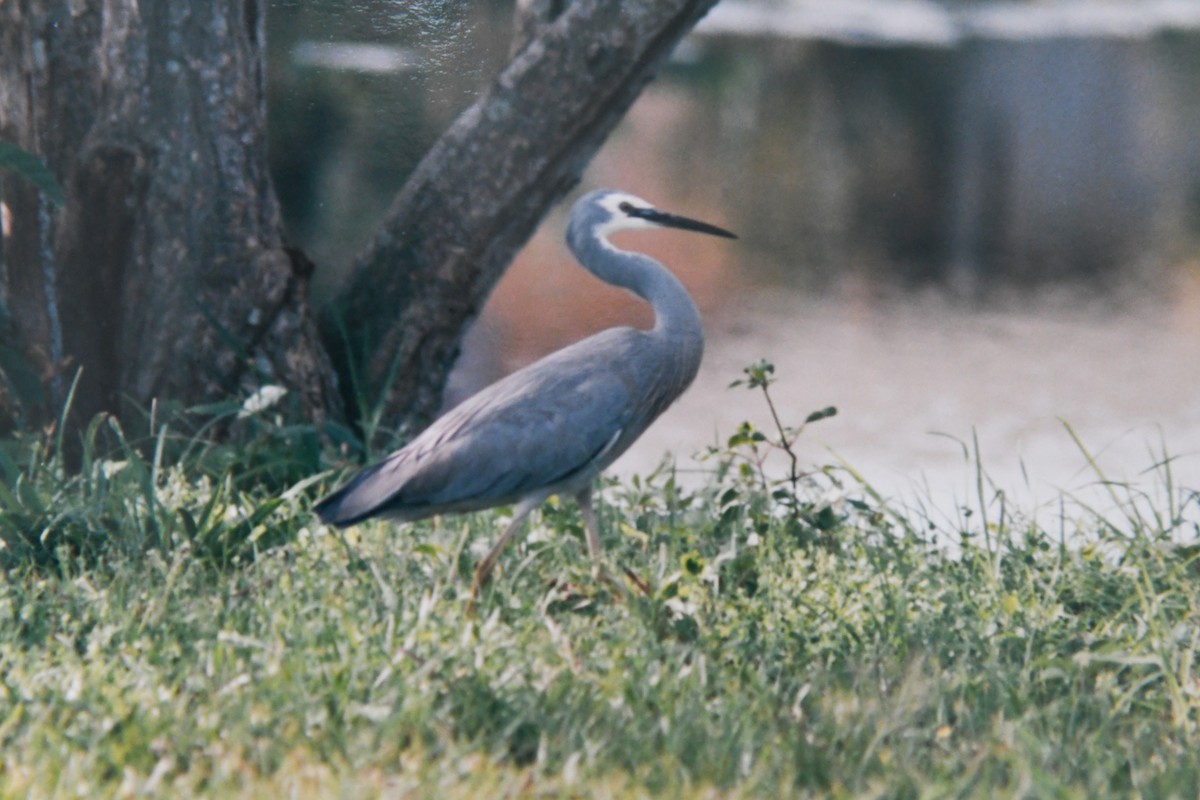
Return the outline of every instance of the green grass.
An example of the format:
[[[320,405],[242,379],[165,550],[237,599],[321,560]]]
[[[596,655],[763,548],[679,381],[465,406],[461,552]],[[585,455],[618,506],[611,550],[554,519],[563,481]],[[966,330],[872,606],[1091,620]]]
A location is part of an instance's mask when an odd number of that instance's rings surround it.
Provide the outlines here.
[[[1107,518],[1084,510],[1042,527],[981,491],[980,508],[956,522],[933,524],[916,513],[895,510],[838,470],[765,482],[758,465],[772,448],[772,437],[744,427],[714,459],[711,481],[695,491],[679,487],[668,469],[642,480],[603,486],[599,511],[612,574],[631,567],[653,588],[649,597],[593,580],[574,507],[549,505],[522,544],[510,548],[472,615],[468,602],[476,551],[501,530],[503,511],[406,526],[364,525],[341,539],[315,523],[307,508],[334,481],[309,431],[259,420],[238,446],[203,443],[200,433],[174,437],[159,425],[137,443],[103,419],[94,426],[78,470],[67,470],[53,436],[25,436],[0,448],[5,476],[0,524],[6,573],[0,592],[0,796],[425,797],[1194,797],[1200,782],[1200,568],[1195,551],[1169,543],[1198,536],[1181,526],[1197,512],[1197,494],[1175,487],[1155,506],[1114,486],[1117,511]]]

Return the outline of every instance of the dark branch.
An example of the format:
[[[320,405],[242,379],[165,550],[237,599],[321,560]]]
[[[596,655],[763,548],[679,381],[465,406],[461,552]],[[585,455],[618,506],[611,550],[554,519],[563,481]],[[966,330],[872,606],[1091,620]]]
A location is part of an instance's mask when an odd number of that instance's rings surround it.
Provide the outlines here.
[[[378,237],[356,263],[350,282],[334,308],[352,339],[343,343],[337,324],[326,324],[327,339],[343,369],[350,359],[366,368],[373,392],[385,391],[388,408],[401,422],[422,426],[437,410],[446,376],[458,352],[462,334],[519,248],[525,243],[548,208],[577,183],[583,169],[673,48],[717,0],[577,0],[525,46],[484,95],[454,123],[422,161],[397,198]]]

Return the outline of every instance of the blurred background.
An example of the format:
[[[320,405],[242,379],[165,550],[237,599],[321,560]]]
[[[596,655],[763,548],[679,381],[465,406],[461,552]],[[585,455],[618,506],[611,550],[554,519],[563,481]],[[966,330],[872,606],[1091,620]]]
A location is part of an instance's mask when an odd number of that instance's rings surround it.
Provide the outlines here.
[[[619,472],[647,472],[671,451],[683,472],[704,470],[690,456],[729,437],[744,418],[765,426],[769,417],[761,398],[729,386],[749,363],[763,357],[777,365],[774,397],[785,422],[797,424],[812,410],[835,404],[840,414],[807,430],[798,450],[808,467],[845,459],[886,495],[951,510],[976,498],[975,445],[996,485],[1040,502],[1096,484],[1097,475],[1063,423],[1069,424],[1109,477],[1162,489],[1166,457],[1175,481],[1200,488],[1200,0],[1044,0],[1040,2],[935,2],[928,0],[723,0],[684,42],[586,172],[579,193],[602,185],[626,189],[668,209],[729,227],[743,237],[733,244],[677,233],[644,234],[624,241],[659,258],[681,277],[701,306],[710,344],[698,383],[614,468]],[[329,294],[371,237],[395,192],[430,145],[508,61],[513,2],[272,0],[269,99],[273,170],[291,238],[319,264],[316,292]],[[450,387],[449,403],[552,350],[609,325],[648,323],[649,310],[577,269],[561,240],[568,201],[548,217],[504,278],[470,333]]]

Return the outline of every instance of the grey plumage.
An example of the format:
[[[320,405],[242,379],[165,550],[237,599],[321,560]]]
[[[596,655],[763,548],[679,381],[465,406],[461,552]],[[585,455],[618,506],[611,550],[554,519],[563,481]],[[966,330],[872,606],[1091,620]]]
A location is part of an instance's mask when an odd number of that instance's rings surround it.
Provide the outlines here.
[[[584,196],[573,206],[567,233],[567,244],[582,265],[602,280],[627,289],[653,305],[656,325],[648,332],[627,327],[609,329],[556,352],[492,384],[441,417],[402,449],[363,471],[316,506],[316,511],[326,523],[344,527],[380,515],[407,522],[438,514],[476,510],[499,505],[517,504],[514,520],[476,572],[476,588],[485,579],[500,551],[528,513],[553,494],[573,494],[582,509],[591,556],[599,557],[599,543],[589,499],[594,478],[628,448],[695,378],[703,351],[703,335],[696,307],[679,281],[658,262],[642,254],[616,249],[607,237],[618,230],[658,227],[673,227],[736,238],[720,228],[660,212],[641,199],[624,193],[601,189]]]

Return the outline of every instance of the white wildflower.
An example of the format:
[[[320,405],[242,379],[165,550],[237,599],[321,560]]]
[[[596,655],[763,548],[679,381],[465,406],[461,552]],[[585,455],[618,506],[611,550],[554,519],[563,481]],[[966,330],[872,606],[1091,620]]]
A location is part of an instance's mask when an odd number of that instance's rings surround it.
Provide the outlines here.
[[[288,392],[284,387],[269,384],[261,387],[245,400],[238,414],[238,419],[244,419],[274,406]]]

